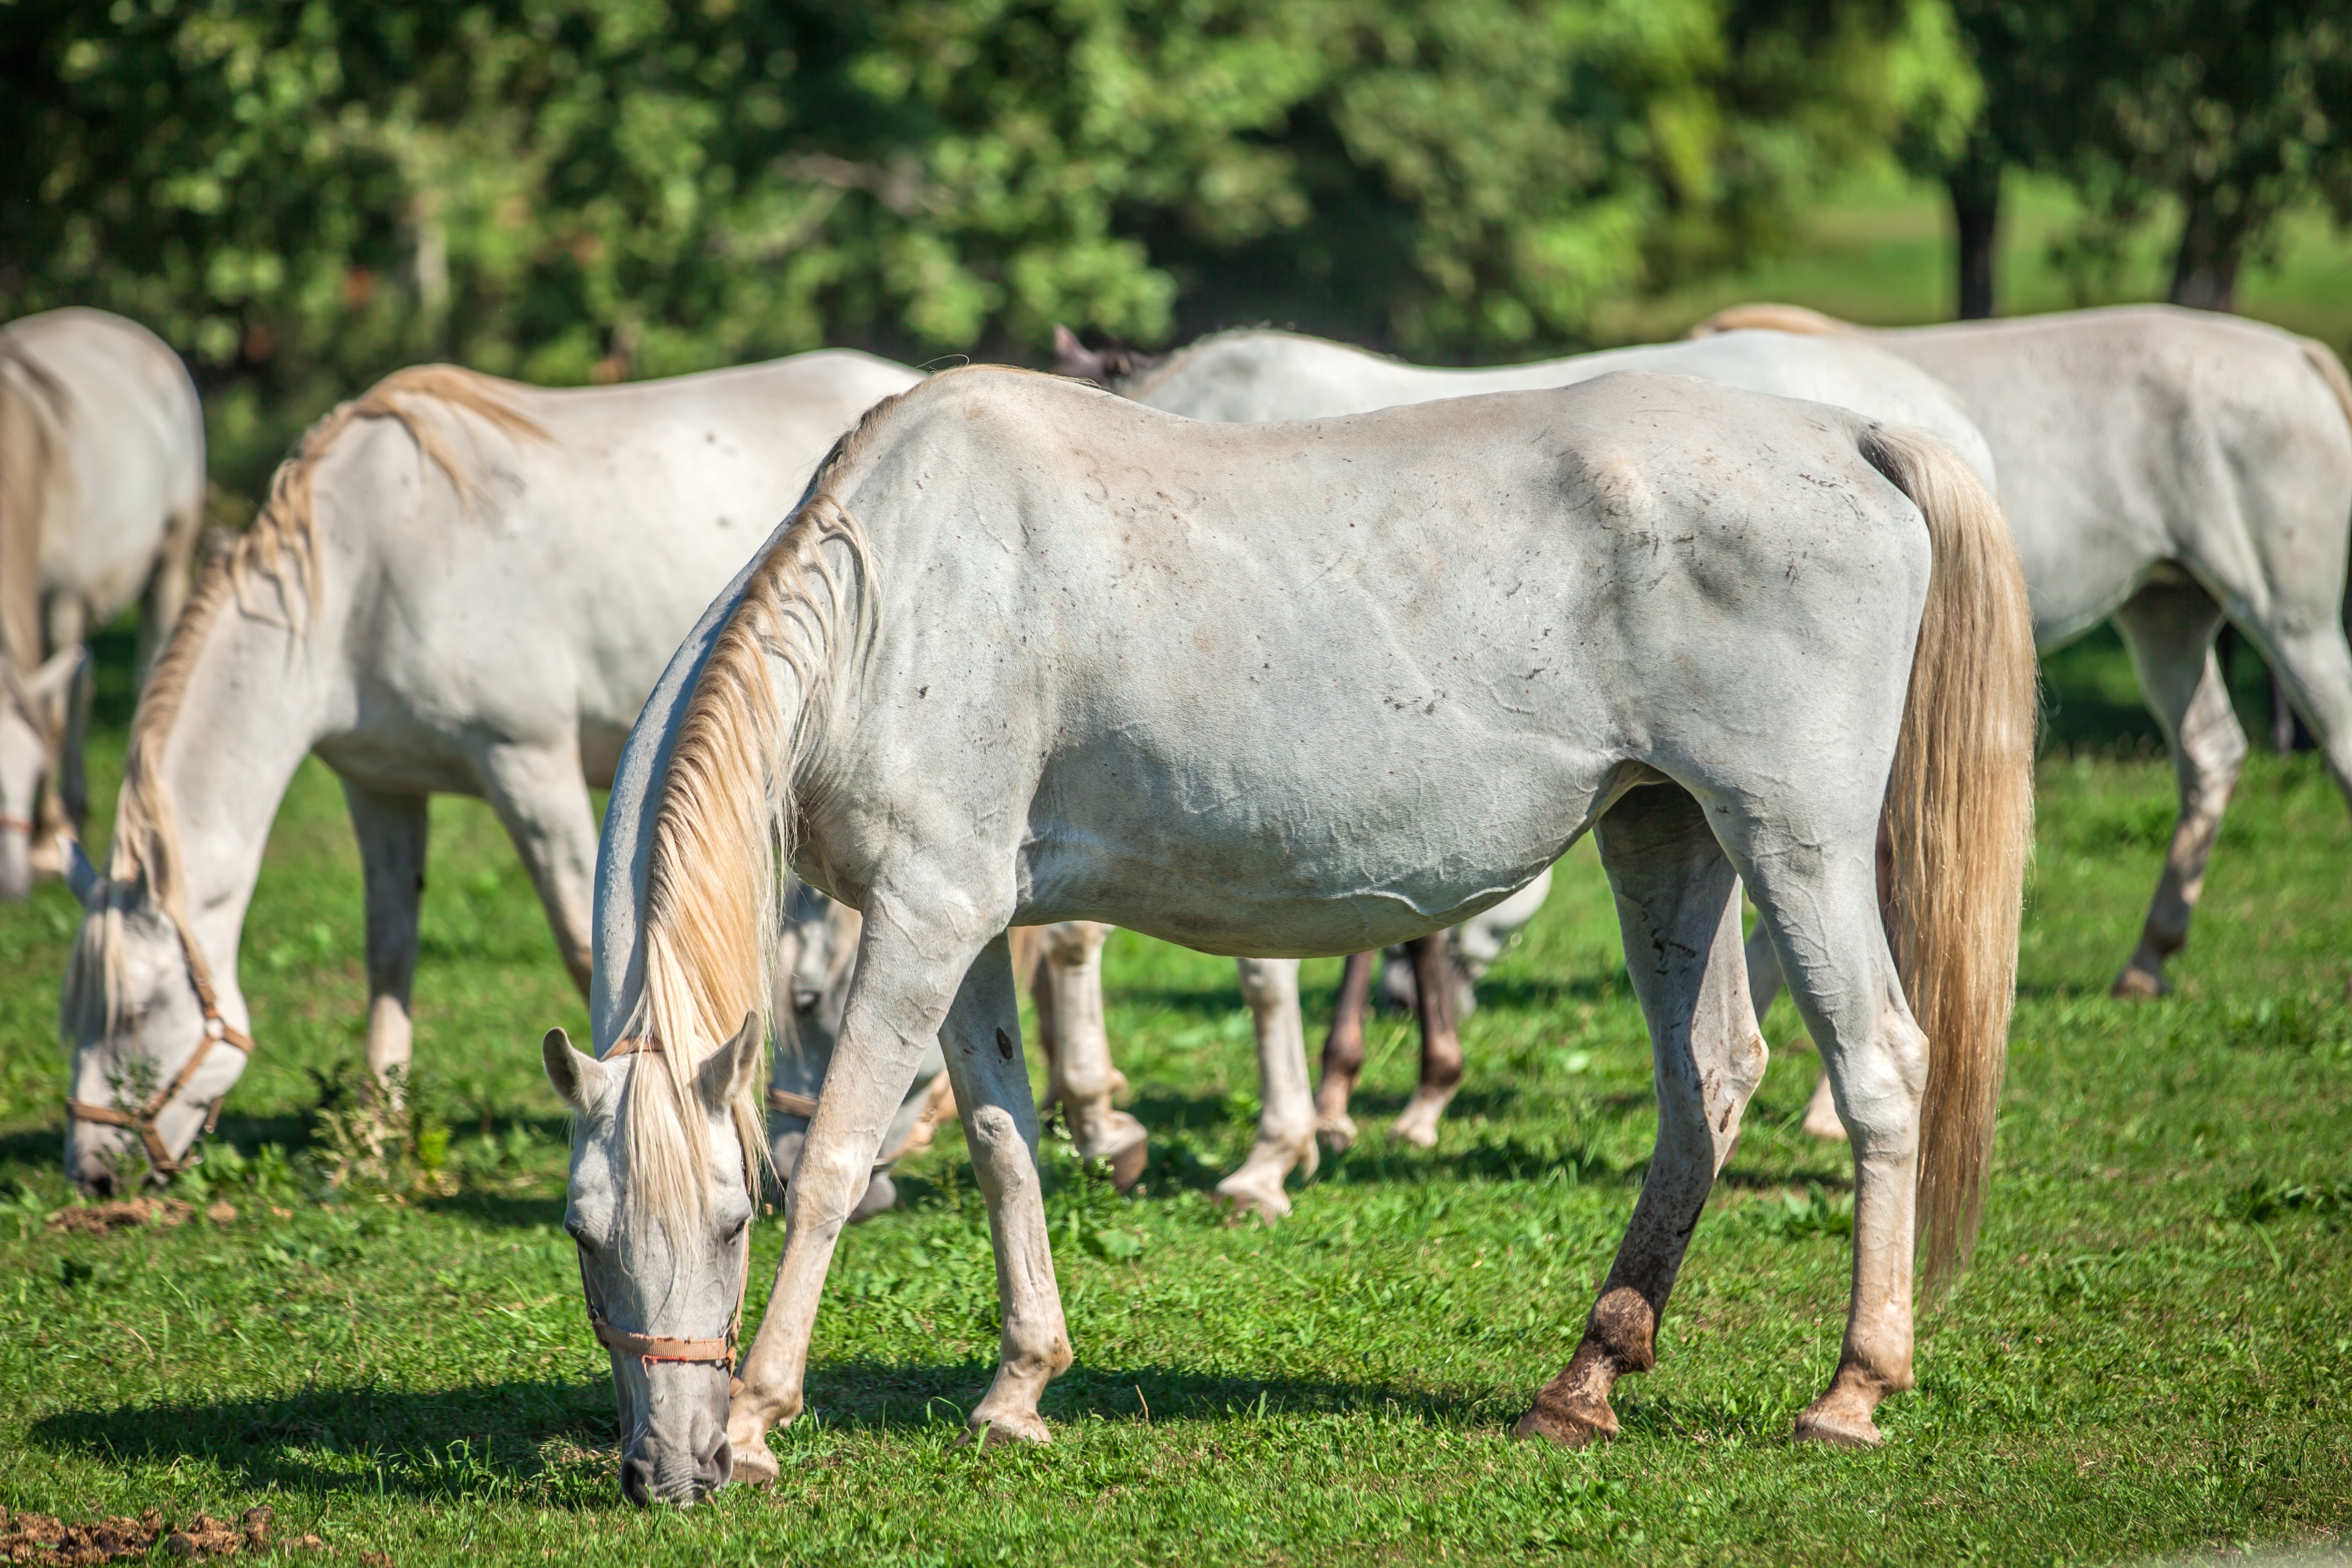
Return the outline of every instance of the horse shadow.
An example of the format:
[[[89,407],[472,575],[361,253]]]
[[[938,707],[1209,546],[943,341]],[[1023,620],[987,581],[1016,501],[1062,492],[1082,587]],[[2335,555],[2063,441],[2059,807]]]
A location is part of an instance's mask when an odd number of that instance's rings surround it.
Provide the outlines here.
[[[391,1494],[419,1501],[453,1501],[540,1484],[543,1507],[617,1507],[617,1490],[593,1478],[617,1466],[618,1430],[610,1384],[600,1379],[513,1381],[422,1390],[315,1386],[278,1397],[66,1409],[33,1421],[27,1434],[37,1446],[115,1466],[198,1461],[215,1469],[232,1489],[311,1496]],[[1229,1422],[1237,1417],[1368,1413],[1468,1429],[1510,1419],[1501,1390],[1408,1388],[1384,1382],[1209,1373],[1158,1363],[1081,1363],[1047,1388],[1040,1408],[1051,1422]],[[806,1424],[775,1435],[781,1459],[802,1433],[937,1429],[960,1435],[965,1415],[989,1387],[993,1363],[976,1358],[913,1363],[861,1359],[820,1363],[808,1369]]]

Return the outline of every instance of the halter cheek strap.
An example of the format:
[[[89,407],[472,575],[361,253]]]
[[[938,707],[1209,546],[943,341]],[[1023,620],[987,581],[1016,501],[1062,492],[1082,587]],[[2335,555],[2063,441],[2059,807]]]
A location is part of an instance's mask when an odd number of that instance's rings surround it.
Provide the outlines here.
[[[167,910],[181,944],[184,965],[203,1013],[202,1034],[194,1051],[172,1080],[134,1111],[68,1098],[64,1104],[70,1119],[128,1129],[139,1133],[152,1168],[159,1175],[171,1176],[186,1170],[193,1162],[172,1155],[158,1129],[156,1119],[192,1080],[216,1045],[226,1045],[243,1053],[249,1060],[257,1047],[251,1037],[225,1021],[208,968],[189,932],[177,915]],[[209,1136],[216,1126],[223,1100],[214,1099],[201,1130]]]
[[[742,1231],[738,1298],[723,1339],[690,1339],[641,1334],[614,1327],[604,1320],[589,1283],[585,1268],[585,1247],[577,1252],[583,1299],[595,1340],[611,1352],[634,1357],[648,1366],[657,1362],[724,1364],[732,1377],[744,1302],[748,1289],[751,1226],[747,1220]],[[631,1054],[661,1055],[660,1042],[640,1037],[622,1039],[606,1052],[604,1059]]]

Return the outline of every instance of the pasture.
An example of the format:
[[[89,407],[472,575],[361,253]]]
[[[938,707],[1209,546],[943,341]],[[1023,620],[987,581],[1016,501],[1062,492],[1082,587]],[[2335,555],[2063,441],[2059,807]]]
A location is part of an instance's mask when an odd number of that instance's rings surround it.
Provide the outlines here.
[[[589,1337],[562,1217],[564,1124],[537,1061],[541,1029],[585,1026],[527,882],[487,808],[437,803],[418,995],[416,1122],[406,1145],[371,1169],[343,1112],[362,1040],[359,874],[332,777],[307,763],[273,835],[242,958],[261,1055],[234,1093],[185,1215],[94,1235],[64,1217],[54,998],[77,910],[55,883],[0,922],[0,1504],[68,1518],[274,1510],[279,1535],[317,1534],[341,1559],[649,1562],[1910,1561],[2090,1562],[2338,1542],[2352,1523],[2352,1012],[2344,1004],[2352,826],[2315,757],[2255,758],[2230,816],[2176,999],[2155,1006],[2107,1001],[2170,826],[2171,783],[2105,633],[2055,660],[2019,1009],[1989,1220],[1976,1270],[1921,1321],[1920,1387],[1885,1406],[1883,1451],[1796,1449],[1787,1426],[1834,1363],[1847,1269],[1848,1162],[1795,1127],[1816,1068],[1784,1000],[1766,1024],[1776,1059],[1682,1275],[1654,1373],[1620,1384],[1621,1443],[1579,1454],[1511,1443],[1508,1426],[1569,1353],[1641,1178],[1652,1132],[1648,1051],[1591,847],[1574,851],[1543,916],[1494,973],[1464,1031],[1470,1075],[1433,1153],[1369,1136],[1306,1186],[1281,1227],[1228,1224],[1208,1190],[1250,1143],[1255,1071],[1230,964],[1120,933],[1107,961],[1113,1039],[1152,1138],[1152,1173],[1130,1200],[1049,1148],[1047,1205],[1079,1363],[1045,1397],[1057,1442],[1043,1452],[956,1450],[961,1413],[985,1387],[997,1332],[985,1224],[956,1130],[900,1172],[908,1205],[845,1238],[816,1329],[809,1416],[774,1439],[783,1480],[682,1512],[620,1502],[606,1360]],[[1393,1113],[1413,1078],[1409,1025],[1380,1019],[1360,1109]],[[109,642],[96,799],[110,805],[127,711],[122,638]],[[1319,1040],[1339,965],[1307,966],[1308,1029]],[[751,1317],[782,1241],[773,1218],[757,1228]]]

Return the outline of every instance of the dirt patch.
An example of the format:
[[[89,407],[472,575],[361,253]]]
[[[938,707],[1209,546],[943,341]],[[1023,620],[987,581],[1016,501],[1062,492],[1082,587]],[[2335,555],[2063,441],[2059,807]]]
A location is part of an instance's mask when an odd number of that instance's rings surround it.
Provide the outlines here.
[[[146,1556],[160,1543],[172,1556],[195,1558],[323,1550],[325,1544],[316,1534],[274,1540],[271,1533],[272,1510],[266,1506],[247,1510],[235,1524],[205,1515],[175,1525],[158,1510],[149,1509],[136,1518],[123,1516],[72,1524],[34,1512],[0,1510],[0,1559],[11,1563],[73,1565],[98,1564]]]
[[[117,1230],[153,1225],[171,1227],[185,1222],[194,1212],[192,1205],[176,1199],[140,1198],[63,1208],[51,1214],[46,1222],[50,1230],[69,1234],[104,1235]]]

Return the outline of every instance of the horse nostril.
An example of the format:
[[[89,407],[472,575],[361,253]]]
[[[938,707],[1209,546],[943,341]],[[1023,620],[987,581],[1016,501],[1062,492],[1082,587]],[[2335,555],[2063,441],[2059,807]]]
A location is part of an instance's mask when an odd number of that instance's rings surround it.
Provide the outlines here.
[[[114,1194],[117,1184],[115,1173],[100,1165],[89,1171],[82,1179],[81,1184],[89,1196],[103,1200],[111,1198]]]
[[[622,1462],[620,1478],[621,1489],[624,1498],[634,1506],[643,1508],[649,1505],[651,1469],[643,1460],[634,1458],[626,1458]]]
[[[722,1432],[712,1450],[702,1458],[698,1478],[705,1491],[713,1491],[728,1484],[731,1479],[732,1463],[731,1444]]]

